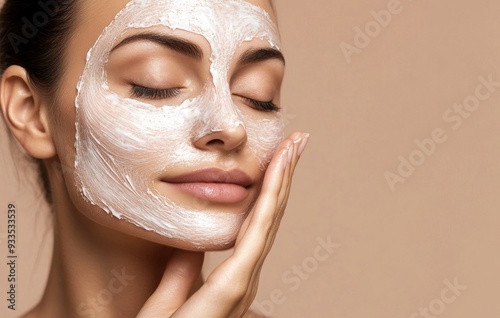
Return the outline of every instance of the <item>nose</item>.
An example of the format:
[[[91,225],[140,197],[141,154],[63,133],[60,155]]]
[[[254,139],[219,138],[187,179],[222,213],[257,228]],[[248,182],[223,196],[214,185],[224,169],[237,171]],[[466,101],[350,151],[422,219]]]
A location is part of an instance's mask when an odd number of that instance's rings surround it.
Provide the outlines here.
[[[247,141],[247,137],[246,130],[242,124],[239,124],[233,127],[228,127],[222,130],[212,132],[200,138],[194,142],[195,146],[200,149],[204,150],[221,151],[226,152],[237,151],[243,148]]]

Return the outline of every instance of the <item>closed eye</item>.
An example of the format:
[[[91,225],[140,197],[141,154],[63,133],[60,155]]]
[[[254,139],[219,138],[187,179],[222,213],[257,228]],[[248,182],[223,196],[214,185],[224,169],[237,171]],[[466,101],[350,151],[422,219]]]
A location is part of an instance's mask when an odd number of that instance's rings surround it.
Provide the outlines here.
[[[171,98],[178,96],[181,92],[181,88],[156,89],[133,84],[129,94],[134,98],[154,100],[159,100]],[[246,97],[241,97],[246,103],[253,108],[264,111],[271,112],[278,112],[281,108],[276,105],[273,101],[261,101],[253,99]]]
[[[133,84],[130,91],[130,95],[135,98],[144,99],[155,100],[159,100],[171,98],[178,96],[181,92],[180,88],[156,89]]]
[[[272,101],[265,102],[245,97],[242,97],[244,101],[248,103],[251,107],[260,109],[261,110],[269,112],[276,112],[280,110],[280,107],[279,107]]]

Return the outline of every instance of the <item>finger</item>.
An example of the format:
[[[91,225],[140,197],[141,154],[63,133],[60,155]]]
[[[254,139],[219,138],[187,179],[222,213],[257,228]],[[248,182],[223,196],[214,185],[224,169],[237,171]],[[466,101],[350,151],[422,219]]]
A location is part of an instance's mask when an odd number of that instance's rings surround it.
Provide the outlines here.
[[[170,317],[178,308],[184,304],[189,297],[194,284],[200,276],[204,257],[204,253],[179,250],[175,250],[170,258],[166,267],[161,281],[158,287],[145,304],[137,317],[141,318],[162,317]]]
[[[258,256],[258,261],[262,263],[269,251],[273,243],[280,223],[283,216],[284,210],[290,189],[292,175],[299,158],[299,150],[303,150],[302,144],[310,135],[296,132],[288,137],[278,149],[287,151],[283,154],[282,163],[286,169],[279,180],[275,175],[266,173],[260,197],[255,206],[252,212],[246,220],[247,226],[253,224],[257,236],[262,238],[263,248],[260,248],[261,252]],[[252,236],[247,234],[248,228],[241,232],[247,238]],[[244,246],[240,250],[248,251],[248,247]],[[268,183],[269,178],[277,183]],[[270,165],[267,172],[274,168]],[[262,218],[254,215],[258,212]],[[244,245],[238,242],[236,247]],[[265,200],[265,195],[268,195],[268,200]],[[278,191],[278,196],[275,191]]]
[[[261,268],[274,239],[282,212],[279,208],[282,203],[279,197],[288,188],[289,180],[285,182],[285,178],[290,178],[293,170],[292,164],[297,163],[298,146],[294,144],[292,139],[288,138],[278,148],[265,174],[260,196],[240,232],[238,238],[233,255],[220,265],[209,275],[205,284],[174,316],[194,316],[202,312],[208,317],[239,317],[248,310],[256,294]],[[295,141],[299,140],[302,134],[296,134]]]
[[[275,168],[274,165],[277,163],[275,159],[287,148],[291,145],[294,145],[291,143],[296,143],[301,140],[304,134],[296,132],[289,136],[278,146],[274,156],[267,170],[271,170]],[[238,244],[240,238],[244,235],[249,224],[252,218],[252,216],[255,212],[255,209],[252,209],[241,228],[237,239],[235,244]],[[270,177],[267,171],[263,184],[266,185],[266,179]],[[281,191],[286,188],[287,183],[285,183],[285,188],[282,184]],[[286,170],[284,175],[285,177],[290,174]],[[261,193],[267,190],[265,187],[261,189]],[[280,202],[284,198],[280,192]],[[294,164],[295,162],[299,159],[293,158]]]
[[[285,175],[282,188],[281,188],[278,201],[279,211],[277,215],[275,220],[274,229],[271,231],[272,235],[268,240],[265,252],[264,254],[267,255],[273,245],[277,234],[277,230],[280,225],[282,219],[284,214],[291,188],[293,175],[297,164],[299,160],[301,155],[305,149],[309,138],[309,134],[300,133],[295,133],[289,137],[295,142],[291,151],[293,151],[291,157],[285,171]]]
[[[279,207],[274,219],[272,228],[266,241],[266,245],[261,255],[259,260],[254,268],[250,281],[250,285],[247,292],[247,298],[253,300],[256,294],[261,270],[264,262],[275,240],[284,212],[291,186],[293,173],[302,153],[307,145],[309,134],[299,133],[293,133],[288,139],[293,140],[293,145],[289,149],[287,154],[288,158],[278,200],[278,205]]]
[[[205,316],[222,317],[228,317],[228,313],[234,313],[236,309],[245,311],[253,298],[246,303],[242,300],[247,298],[249,292],[255,294],[257,286],[255,282],[255,272],[260,270],[256,265],[266,244],[265,238],[267,234],[262,234],[264,228],[258,225],[264,221],[263,214],[272,220],[277,207],[277,197],[281,188],[288,157],[287,147],[293,143],[289,140],[280,145],[267,169],[260,196],[246,221],[246,230],[244,235],[240,235],[232,256],[217,267],[207,278],[206,282],[199,291],[192,296],[180,310],[176,312],[176,316],[190,315],[195,316],[199,310],[205,310]],[[257,228],[261,235],[256,236]],[[254,212],[259,209],[259,213]]]
[[[288,149],[294,145],[290,140],[286,140],[269,166],[265,174],[260,194],[250,214],[245,222],[245,231],[241,233],[235,247],[233,257],[239,257],[241,255],[248,267],[253,267],[258,260],[265,246],[267,237],[273,227],[278,205],[278,196],[283,186],[283,179],[285,178],[286,168],[288,164]]]
[[[279,208],[284,209],[288,200],[288,197],[290,190],[292,182],[292,178],[296,167],[302,153],[307,145],[308,140],[309,138],[309,134],[302,134],[304,133],[298,134],[297,133],[291,136],[294,143],[293,152],[291,161],[289,165],[290,169],[286,171],[286,176],[284,180],[284,184],[281,191],[279,199],[282,205],[285,205]]]

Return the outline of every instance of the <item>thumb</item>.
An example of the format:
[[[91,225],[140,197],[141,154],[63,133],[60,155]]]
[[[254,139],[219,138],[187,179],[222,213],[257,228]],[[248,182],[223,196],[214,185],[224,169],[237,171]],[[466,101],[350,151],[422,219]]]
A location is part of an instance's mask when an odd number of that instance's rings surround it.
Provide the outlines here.
[[[139,318],[164,317],[169,317],[181,306],[186,302],[189,297],[194,284],[200,276],[204,257],[204,253],[181,250],[175,250],[169,260],[166,267],[161,281],[158,287],[145,304],[137,316]]]

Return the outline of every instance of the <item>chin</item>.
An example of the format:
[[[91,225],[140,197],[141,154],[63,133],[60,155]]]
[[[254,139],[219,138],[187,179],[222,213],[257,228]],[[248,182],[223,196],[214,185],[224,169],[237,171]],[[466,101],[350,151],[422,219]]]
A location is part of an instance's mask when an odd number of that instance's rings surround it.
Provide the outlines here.
[[[109,235],[114,235],[108,230],[110,229],[130,238],[135,238],[143,241],[144,243],[149,242],[161,245],[185,250],[202,252],[227,250],[233,247],[241,227],[247,216],[247,213],[242,213],[198,212],[193,212],[193,218],[191,226],[180,229],[163,228],[158,227],[154,230],[147,229],[136,224],[133,220],[129,220],[125,218],[119,219],[107,214],[103,211],[99,209],[94,209],[94,213],[84,213],[85,217],[94,223],[108,229],[104,231]],[[125,238],[124,245],[127,240]]]
[[[211,241],[199,242],[197,244],[193,244],[193,242],[187,241],[180,241],[173,243],[170,238],[167,246],[172,247],[179,249],[198,252],[224,251],[234,247],[236,239],[237,234],[230,238],[214,238]]]
[[[158,243],[177,248],[194,251],[216,251],[225,250],[233,247],[242,225],[246,218],[247,214],[238,214],[199,212],[193,212],[197,214],[191,228],[184,228],[181,233],[169,230],[161,233],[151,231],[147,231],[158,239]]]
[[[217,235],[210,235],[206,233],[199,235],[194,234],[190,237],[179,238],[164,236],[154,232],[138,228],[131,233],[131,230],[127,233],[142,239],[166,246],[185,250],[201,252],[218,251],[226,250],[233,248],[241,226],[238,226],[233,228],[229,229],[224,233],[219,232]]]

